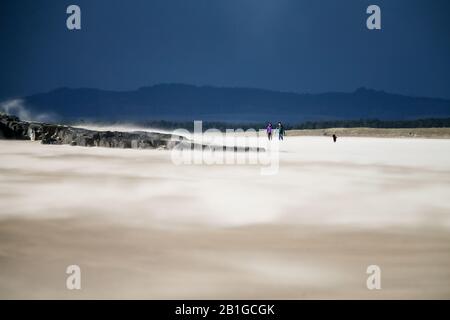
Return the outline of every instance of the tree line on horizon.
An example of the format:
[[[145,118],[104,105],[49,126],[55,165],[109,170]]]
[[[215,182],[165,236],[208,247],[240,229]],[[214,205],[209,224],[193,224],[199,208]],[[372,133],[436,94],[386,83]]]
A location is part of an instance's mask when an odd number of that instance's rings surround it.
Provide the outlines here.
[[[328,128],[355,128],[360,127],[389,129],[390,128],[441,128],[450,127],[450,118],[425,118],[427,119],[403,120],[385,120],[371,119],[349,120],[307,121],[295,124],[282,124],[286,130],[330,129]],[[205,130],[213,128],[223,131],[227,129],[241,129],[245,130],[252,129],[264,129],[267,125],[267,123],[258,122],[250,123],[214,122],[216,121],[204,121],[202,124],[202,129]],[[194,129],[194,121],[179,121],[157,120],[150,121],[144,121],[136,123],[138,125],[162,129],[174,129],[183,128],[192,132]],[[274,126],[278,122],[273,122]]]

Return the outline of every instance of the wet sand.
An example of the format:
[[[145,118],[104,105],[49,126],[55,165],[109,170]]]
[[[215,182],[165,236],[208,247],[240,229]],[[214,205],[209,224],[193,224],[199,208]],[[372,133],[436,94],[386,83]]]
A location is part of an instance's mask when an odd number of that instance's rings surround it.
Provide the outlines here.
[[[347,138],[334,145],[324,137],[295,137],[287,140],[281,147],[279,173],[272,176],[260,176],[260,167],[247,165],[231,166],[176,166],[171,163],[169,152],[153,150],[119,150],[62,146],[46,146],[31,142],[0,141],[0,298],[55,298],[72,299],[85,298],[212,299],[221,298],[250,299],[419,298],[450,298],[450,140]],[[66,266],[78,264],[82,271],[82,290],[66,290]],[[382,271],[381,290],[368,290],[366,268],[373,264],[379,265]]]

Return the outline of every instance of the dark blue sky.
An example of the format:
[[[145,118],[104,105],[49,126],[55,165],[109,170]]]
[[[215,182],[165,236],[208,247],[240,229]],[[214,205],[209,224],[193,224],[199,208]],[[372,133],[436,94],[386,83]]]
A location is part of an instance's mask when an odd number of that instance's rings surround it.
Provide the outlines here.
[[[50,90],[63,86],[126,90],[163,82],[178,82],[203,85],[259,87],[277,90],[301,92],[350,91],[362,86],[403,94],[450,98],[450,1],[443,0],[193,0],[1,0],[0,5],[0,99]],[[66,7],[71,4],[78,4],[82,11],[82,30],[73,32],[66,29]],[[378,4],[382,10],[382,31],[369,31],[366,27],[366,9],[369,4]]]

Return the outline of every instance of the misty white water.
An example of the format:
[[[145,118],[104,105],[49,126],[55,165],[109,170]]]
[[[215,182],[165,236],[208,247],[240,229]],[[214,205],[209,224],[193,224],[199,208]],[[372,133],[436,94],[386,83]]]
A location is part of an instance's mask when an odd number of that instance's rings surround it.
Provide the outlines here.
[[[450,227],[450,140],[410,139],[342,138],[335,144],[327,137],[289,137],[281,144],[279,173],[272,176],[261,176],[259,165],[187,165],[175,166],[170,160],[170,151],[146,150],[126,150],[61,146],[47,146],[34,142],[0,141],[0,183],[1,217],[31,216],[36,218],[43,217],[99,215],[122,220],[127,223],[155,223],[167,226],[206,224],[222,226],[276,223],[315,225],[356,225],[374,228],[382,226],[417,226],[421,224]]]
[[[45,145],[29,141],[0,141],[0,298],[77,298],[212,299],[397,298],[450,298],[450,140],[340,138],[336,144],[323,137],[288,137],[281,145],[279,173],[272,176],[261,176],[260,166],[172,165],[170,151],[96,148]],[[75,263],[82,267],[84,288],[77,293],[65,288],[65,267]],[[382,269],[382,290],[366,290],[366,267],[377,263]]]
[[[91,123],[93,124],[86,123],[88,124],[76,124],[72,127],[81,128],[97,131],[108,131],[129,132],[138,131],[149,132],[164,133],[169,134],[173,132],[171,130],[167,130],[155,128],[150,128],[148,127],[129,124],[112,125],[108,124],[99,124]]]

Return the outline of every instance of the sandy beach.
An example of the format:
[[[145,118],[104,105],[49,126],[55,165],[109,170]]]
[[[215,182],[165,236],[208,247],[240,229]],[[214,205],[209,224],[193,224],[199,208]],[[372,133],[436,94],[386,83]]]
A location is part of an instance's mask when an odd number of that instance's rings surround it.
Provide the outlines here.
[[[127,150],[44,145],[29,141],[0,141],[0,298],[75,299],[121,298],[156,299],[311,299],[450,298],[450,139],[342,138],[334,145],[329,137],[288,137],[281,145],[279,172],[271,176],[260,175],[260,165],[173,165],[169,150]],[[82,271],[82,290],[66,290],[66,266],[78,264]],[[382,290],[368,290],[366,268],[374,263],[382,269]]]

